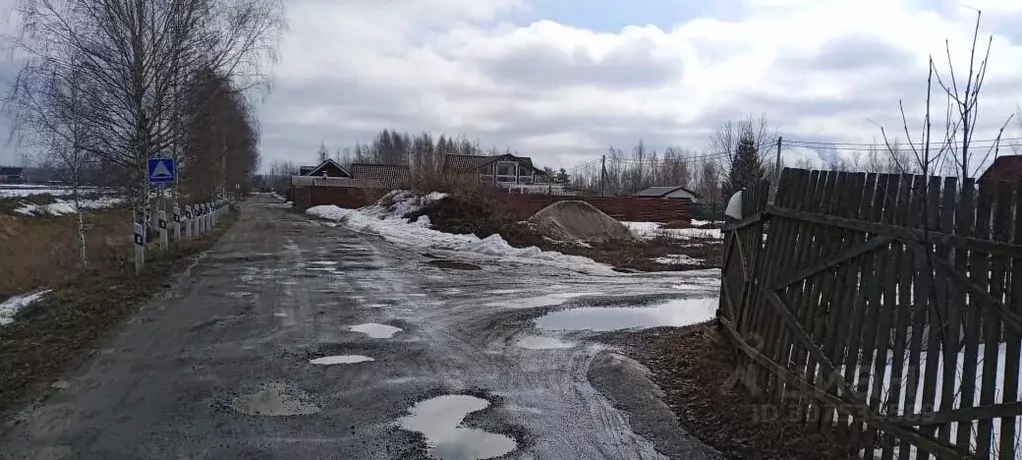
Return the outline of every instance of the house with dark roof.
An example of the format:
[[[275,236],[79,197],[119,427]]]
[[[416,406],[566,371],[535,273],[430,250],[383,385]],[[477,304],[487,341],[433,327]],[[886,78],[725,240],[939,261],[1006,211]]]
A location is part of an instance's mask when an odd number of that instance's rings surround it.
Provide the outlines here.
[[[981,176],[979,180],[990,179],[997,181],[1022,181],[1022,155],[1005,155],[995,159],[991,166],[987,168]]]
[[[351,177],[362,187],[367,188],[392,189],[407,186],[410,176],[410,168],[406,165],[363,164],[357,163],[350,166]]]
[[[351,178],[352,174],[343,167],[336,161],[328,158],[320,164],[316,166],[301,166],[299,172],[299,176],[307,176],[329,178]]]
[[[640,197],[674,199],[688,199],[695,203],[699,202],[701,195],[691,190],[681,186],[653,186],[633,194],[633,196]]]
[[[443,159],[442,170],[445,174],[471,174],[478,175],[481,181],[502,185],[526,185],[534,183],[545,173],[533,165],[531,158],[507,154],[488,156],[478,155],[446,154]]]
[[[0,166],[0,183],[21,183],[25,182],[24,167],[14,167]]]

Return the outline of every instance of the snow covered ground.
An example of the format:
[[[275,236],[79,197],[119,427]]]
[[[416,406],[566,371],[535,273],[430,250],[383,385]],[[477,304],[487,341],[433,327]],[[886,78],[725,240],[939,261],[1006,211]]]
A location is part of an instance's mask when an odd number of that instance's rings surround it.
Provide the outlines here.
[[[3,302],[0,302],[0,326],[11,324],[14,320],[14,316],[22,309],[32,304],[40,299],[46,294],[50,292],[49,290],[45,290],[36,292],[12,297]]]
[[[722,233],[720,229],[700,229],[696,228],[680,229],[665,229],[661,228],[662,224],[655,222],[621,222],[626,226],[637,236],[644,239],[651,239],[663,236],[675,239],[691,239],[695,238],[712,239],[722,239]]]
[[[71,199],[58,199],[53,203],[44,205],[40,205],[29,203],[22,203],[14,212],[27,216],[58,216],[72,214],[76,213],[74,203]],[[83,199],[79,201],[83,210],[95,210],[112,208],[122,204],[126,201],[121,198],[106,196],[102,196],[97,198]]]
[[[72,192],[71,187],[59,186],[31,185],[22,184],[13,184],[9,185],[4,185],[0,186],[0,199],[9,198],[16,198],[47,194],[57,197],[71,196]],[[81,193],[94,193],[101,190],[96,187],[80,187]]]
[[[521,263],[541,263],[563,267],[578,272],[594,274],[614,274],[612,268],[584,257],[567,255],[551,251],[543,251],[536,247],[516,248],[507,243],[500,235],[496,234],[481,239],[473,235],[458,235],[432,230],[427,216],[421,216],[413,223],[401,217],[410,212],[414,212],[446,196],[436,192],[423,196],[418,196],[406,191],[393,191],[375,204],[357,210],[341,208],[333,205],[317,206],[307,209],[308,214],[325,219],[340,222],[347,227],[380,235],[385,239],[397,244],[433,250],[454,251]]]

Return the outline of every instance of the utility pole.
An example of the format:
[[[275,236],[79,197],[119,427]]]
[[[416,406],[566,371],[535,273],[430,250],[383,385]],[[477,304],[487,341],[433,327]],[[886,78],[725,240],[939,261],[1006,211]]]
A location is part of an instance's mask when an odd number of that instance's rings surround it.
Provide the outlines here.
[[[775,185],[780,183],[779,182],[781,170],[781,156],[782,142],[782,138],[780,135],[777,140],[776,149],[776,158],[774,179]]]
[[[601,197],[607,196],[605,192],[606,186],[606,155],[603,155],[601,159],[601,177],[600,181],[601,187]]]

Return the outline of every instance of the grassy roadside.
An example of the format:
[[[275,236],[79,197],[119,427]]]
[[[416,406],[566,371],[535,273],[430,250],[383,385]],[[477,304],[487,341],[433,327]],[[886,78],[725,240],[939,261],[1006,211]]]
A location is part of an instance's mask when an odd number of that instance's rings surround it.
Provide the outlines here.
[[[47,391],[47,386],[71,366],[77,366],[87,358],[85,351],[93,342],[105,336],[156,294],[169,287],[169,278],[191,264],[198,253],[207,248],[232,226],[237,218],[237,213],[227,213],[215,231],[200,238],[192,240],[148,260],[142,276],[134,276],[134,266],[126,260],[119,260],[103,267],[82,272],[52,286],[52,292],[35,304],[23,310],[14,323],[0,329],[0,417],[5,417]]]

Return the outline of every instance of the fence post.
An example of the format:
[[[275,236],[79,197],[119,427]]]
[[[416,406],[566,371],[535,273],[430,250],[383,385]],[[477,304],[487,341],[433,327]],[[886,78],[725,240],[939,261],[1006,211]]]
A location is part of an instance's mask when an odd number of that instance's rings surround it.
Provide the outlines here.
[[[198,203],[196,210],[196,221],[197,227],[196,234],[201,236],[204,232],[204,222],[205,218],[204,216],[203,203]]]
[[[191,205],[186,205],[184,212],[184,224],[185,238],[190,240],[193,236],[193,213]]]
[[[145,236],[145,225],[143,224],[135,223],[133,231],[134,254],[135,272],[137,276],[141,272],[144,264]]]
[[[175,242],[180,242],[182,237],[181,232],[181,211],[179,206],[175,203],[173,207],[173,228],[174,238]]]
[[[165,210],[160,210],[157,212],[158,228],[160,242],[160,246],[162,250],[166,250],[168,247],[168,239],[167,216]]]

